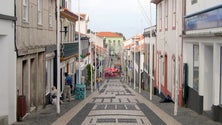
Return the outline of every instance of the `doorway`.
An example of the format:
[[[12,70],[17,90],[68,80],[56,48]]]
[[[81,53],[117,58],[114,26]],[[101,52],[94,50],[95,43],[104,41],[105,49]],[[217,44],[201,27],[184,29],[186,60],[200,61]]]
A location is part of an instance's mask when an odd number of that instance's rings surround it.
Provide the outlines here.
[[[168,74],[168,58],[167,54],[165,54],[164,59],[164,92],[167,96],[167,88]]]

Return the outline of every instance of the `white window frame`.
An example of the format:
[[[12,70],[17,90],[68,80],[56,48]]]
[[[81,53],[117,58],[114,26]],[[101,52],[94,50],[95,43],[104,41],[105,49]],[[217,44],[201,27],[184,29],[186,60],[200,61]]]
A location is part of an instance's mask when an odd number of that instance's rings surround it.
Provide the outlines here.
[[[159,6],[159,32],[162,32],[162,14],[163,16],[162,11],[162,3],[160,3]]]
[[[24,22],[28,22],[28,0],[23,0],[22,6],[23,8],[22,12],[23,10],[23,14],[22,17],[23,15],[23,20]]]
[[[43,0],[38,0],[38,24],[41,25],[42,25],[42,17],[43,13],[42,15],[43,3],[42,5]]]
[[[53,2],[52,0],[49,0],[49,26],[52,27],[53,25],[52,26],[53,22],[52,18],[53,20],[53,13],[52,15],[53,7],[52,1]]]
[[[170,1],[166,0],[165,0],[165,16],[164,14],[165,18],[165,21],[164,19],[165,24],[164,22],[165,27],[165,31],[168,31],[168,16],[169,4],[168,2]]]
[[[54,73],[53,66],[53,58],[49,59],[46,61],[46,95],[49,94],[53,85],[53,71]]]

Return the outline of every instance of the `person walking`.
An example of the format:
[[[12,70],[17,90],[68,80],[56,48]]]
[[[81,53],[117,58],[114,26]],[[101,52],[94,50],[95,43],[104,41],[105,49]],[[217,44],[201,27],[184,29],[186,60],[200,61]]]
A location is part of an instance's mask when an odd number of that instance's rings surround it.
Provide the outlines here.
[[[100,86],[100,81],[98,77],[97,76],[96,83],[98,91],[99,92],[100,88],[99,90]]]
[[[71,100],[71,91],[72,79],[70,75],[69,76],[67,72],[64,73],[64,74],[66,78],[65,79],[65,84],[63,94],[63,98],[64,96],[63,100],[65,103],[67,96],[68,98],[69,103]]]

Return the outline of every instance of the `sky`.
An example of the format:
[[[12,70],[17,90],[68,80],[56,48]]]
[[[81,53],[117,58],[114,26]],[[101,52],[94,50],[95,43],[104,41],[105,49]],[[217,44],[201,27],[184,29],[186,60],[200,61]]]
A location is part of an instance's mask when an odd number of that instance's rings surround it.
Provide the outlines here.
[[[72,0],[72,11],[77,14],[78,14],[78,1],[80,1],[80,13],[84,13],[89,15],[89,19],[88,28],[95,32],[107,32],[105,31],[112,32],[118,32],[123,34],[126,38],[127,39],[139,33],[143,33],[144,29],[148,27],[152,24],[153,25],[155,25],[155,11],[156,13],[155,5],[150,3],[150,0]],[[150,18],[150,6],[151,4],[151,10],[152,16]],[[152,23],[151,21],[152,18]]]

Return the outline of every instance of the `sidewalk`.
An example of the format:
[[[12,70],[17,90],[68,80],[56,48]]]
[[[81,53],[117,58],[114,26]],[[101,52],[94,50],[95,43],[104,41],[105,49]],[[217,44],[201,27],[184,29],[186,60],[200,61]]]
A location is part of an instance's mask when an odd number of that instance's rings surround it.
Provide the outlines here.
[[[150,95],[148,91],[142,90],[141,91],[141,95],[154,104],[162,110],[171,116],[178,121],[183,125],[222,125],[221,123],[213,121],[213,120],[208,117],[199,114],[195,112],[188,108],[182,107],[178,107],[178,111],[177,116],[174,116],[174,103],[162,103],[158,102],[162,99],[159,96],[155,95],[152,96],[152,100],[150,100]],[[139,93],[139,89],[137,88],[136,88],[135,92]],[[133,89],[133,83],[132,86],[125,84],[127,85],[131,88]]]
[[[73,98],[71,101],[72,102],[64,102],[60,107],[60,114],[57,114],[56,109],[56,105],[51,105],[53,104],[46,105],[46,107],[35,112],[29,113],[22,121],[14,123],[13,125],[49,125],[51,124],[66,113],[67,112],[78,104],[84,100],[77,100]],[[89,90],[87,90],[86,95],[87,93],[86,98],[91,94],[91,91]]]

